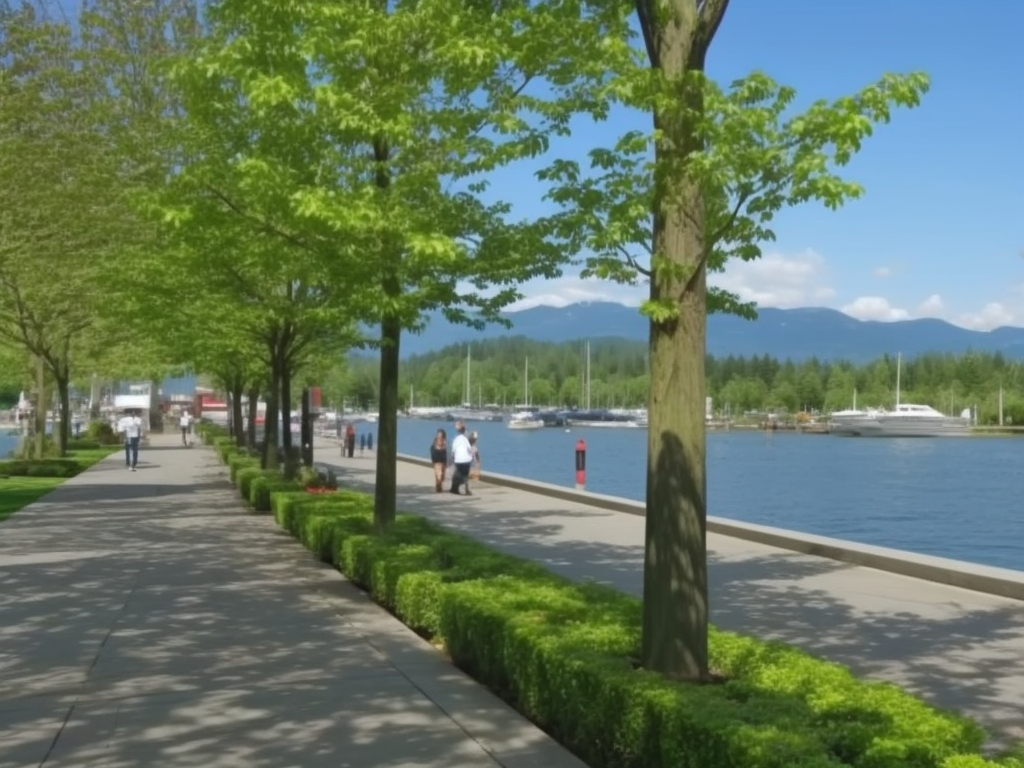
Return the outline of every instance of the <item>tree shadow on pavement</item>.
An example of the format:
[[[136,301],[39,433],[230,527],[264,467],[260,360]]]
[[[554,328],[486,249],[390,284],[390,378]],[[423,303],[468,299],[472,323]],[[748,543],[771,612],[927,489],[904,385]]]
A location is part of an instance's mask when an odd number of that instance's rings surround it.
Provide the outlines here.
[[[127,475],[124,485],[107,482],[105,472],[62,487],[44,504],[32,505],[0,528],[0,763],[17,765],[132,767],[153,766],[367,766],[408,764],[473,768],[494,764],[485,751],[395,665],[415,665],[421,687],[465,679],[411,632],[394,630],[398,622],[381,623],[382,611],[278,529],[269,517],[246,514],[210,453],[194,483],[180,476],[162,484]],[[506,720],[476,723],[483,739],[509,747],[525,737],[524,754],[536,746]]]

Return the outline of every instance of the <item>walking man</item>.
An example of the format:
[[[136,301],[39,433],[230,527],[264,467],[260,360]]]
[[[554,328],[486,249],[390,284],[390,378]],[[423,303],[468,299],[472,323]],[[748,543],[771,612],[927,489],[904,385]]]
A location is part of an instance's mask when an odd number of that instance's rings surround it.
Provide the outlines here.
[[[133,472],[136,471],[139,448],[143,428],[141,419],[137,412],[129,412],[121,421],[119,425],[119,431],[124,433],[125,437],[125,450],[126,468]]]
[[[473,461],[472,447],[465,433],[466,429],[464,422],[458,420],[455,425],[457,433],[451,445],[451,455],[455,470],[453,474],[450,493],[460,495],[459,487],[466,485],[466,495],[472,495],[468,485],[468,480]]]
[[[180,420],[180,426],[182,437],[182,445],[189,446],[189,441],[188,437],[190,433],[192,424],[192,417],[188,410],[184,410],[181,415]]]

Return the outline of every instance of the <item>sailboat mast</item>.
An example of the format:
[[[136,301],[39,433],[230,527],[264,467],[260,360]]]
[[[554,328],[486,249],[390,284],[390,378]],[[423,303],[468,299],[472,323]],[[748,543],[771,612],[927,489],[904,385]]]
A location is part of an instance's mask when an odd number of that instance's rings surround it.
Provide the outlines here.
[[[528,357],[525,358],[524,373],[524,403],[528,408],[529,404],[529,389],[528,378],[529,374],[528,367]]]
[[[899,408],[900,402],[901,369],[901,353],[898,353],[897,367],[896,388],[896,407]]]
[[[591,408],[591,367],[590,344],[589,339],[586,343],[586,375],[585,396],[585,407],[588,412]]]
[[[467,358],[466,381],[466,390],[464,398],[464,404],[469,405],[471,398],[471,347],[467,346]]]

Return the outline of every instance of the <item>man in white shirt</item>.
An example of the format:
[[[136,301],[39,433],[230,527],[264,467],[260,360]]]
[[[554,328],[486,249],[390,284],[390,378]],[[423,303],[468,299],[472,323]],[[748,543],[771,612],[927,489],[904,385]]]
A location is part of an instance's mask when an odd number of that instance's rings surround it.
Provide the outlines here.
[[[188,437],[190,433],[192,424],[192,417],[188,410],[184,410],[180,417],[180,426],[182,437],[182,444],[187,446],[189,443]]]
[[[134,472],[137,466],[139,445],[143,431],[142,420],[137,412],[130,412],[118,422],[118,432],[125,434],[125,448],[126,468]]]
[[[457,433],[451,444],[451,455],[455,470],[453,474],[450,493],[458,495],[460,486],[466,485],[466,495],[472,495],[468,485],[468,479],[473,460],[472,446],[465,433],[466,429],[464,422],[459,421],[455,424]]]

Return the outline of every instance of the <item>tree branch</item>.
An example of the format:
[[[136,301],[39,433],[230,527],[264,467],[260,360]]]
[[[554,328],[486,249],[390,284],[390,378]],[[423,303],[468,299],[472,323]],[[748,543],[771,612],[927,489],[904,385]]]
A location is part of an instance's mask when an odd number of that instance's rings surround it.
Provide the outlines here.
[[[616,244],[616,247],[623,256],[630,267],[649,279],[652,274],[650,270],[641,266],[634,257],[628,251],[623,244]]]
[[[657,24],[656,19],[657,5],[656,0],[634,0],[639,23],[643,36],[650,64],[653,69],[660,68],[661,64],[659,52],[660,34],[660,29]]]
[[[730,0],[704,0],[699,6],[697,25],[694,33],[691,57],[698,56],[702,65],[707,51],[723,19]]]
[[[726,221],[705,240],[704,246],[706,252],[710,251],[715,245],[734,225],[742,208],[752,195],[752,192],[748,190],[739,196],[731,212]]]
[[[209,185],[204,185],[204,188],[237,215],[260,228],[265,233],[277,236],[292,244],[309,251],[315,251],[315,249],[303,239],[291,233],[285,231],[255,215],[249,213],[244,210],[224,193]]]

